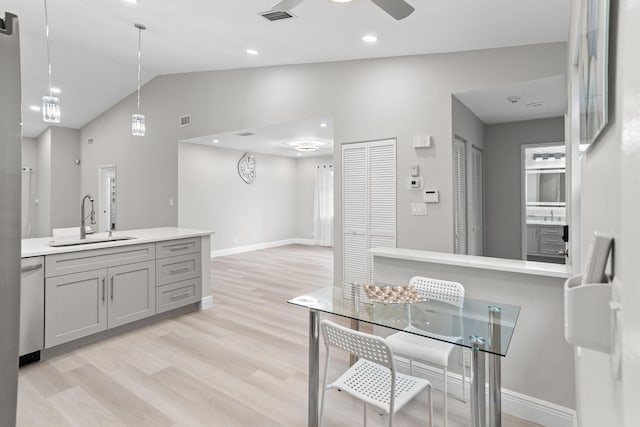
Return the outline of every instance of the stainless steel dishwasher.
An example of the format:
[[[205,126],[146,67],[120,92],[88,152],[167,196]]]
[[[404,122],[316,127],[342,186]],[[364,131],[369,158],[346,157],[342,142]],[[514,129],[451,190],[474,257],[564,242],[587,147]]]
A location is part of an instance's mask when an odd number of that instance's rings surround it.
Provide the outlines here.
[[[22,258],[21,270],[20,323],[20,336],[19,345],[20,365],[35,361],[40,360],[40,352],[43,348],[44,340],[44,257]]]

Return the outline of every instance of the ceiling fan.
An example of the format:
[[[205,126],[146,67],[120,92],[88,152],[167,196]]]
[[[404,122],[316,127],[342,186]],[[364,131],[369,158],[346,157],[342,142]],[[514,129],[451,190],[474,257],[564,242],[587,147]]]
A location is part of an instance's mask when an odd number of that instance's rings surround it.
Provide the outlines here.
[[[371,1],[391,16],[397,20],[402,20],[414,12],[415,8],[404,0],[369,0]],[[296,7],[305,0],[282,0],[274,5],[271,10],[273,12],[287,13],[292,9]]]

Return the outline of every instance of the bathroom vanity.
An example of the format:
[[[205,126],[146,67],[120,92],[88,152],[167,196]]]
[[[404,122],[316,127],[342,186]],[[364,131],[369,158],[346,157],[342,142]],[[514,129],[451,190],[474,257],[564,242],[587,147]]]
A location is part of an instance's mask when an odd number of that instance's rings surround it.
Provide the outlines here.
[[[36,258],[40,260],[44,273],[40,287],[43,297],[36,300],[41,307],[33,307],[32,301],[22,301],[32,310],[40,310],[44,315],[44,335],[38,338],[42,344],[40,348],[48,349],[182,307],[198,303],[201,310],[211,306],[209,277],[210,263],[210,232],[206,231],[175,228],[156,228],[150,229],[122,231],[110,238],[104,233],[89,236],[82,240],[75,238],[59,239],[48,238],[26,239],[22,241],[22,260]]]

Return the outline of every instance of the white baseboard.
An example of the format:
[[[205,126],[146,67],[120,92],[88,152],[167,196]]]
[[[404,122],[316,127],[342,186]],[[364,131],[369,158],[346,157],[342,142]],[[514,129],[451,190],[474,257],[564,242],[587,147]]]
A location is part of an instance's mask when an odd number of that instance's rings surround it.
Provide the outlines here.
[[[200,311],[209,309],[213,307],[213,300],[212,296],[208,296],[203,298],[202,298],[199,304],[199,309],[202,310]]]
[[[211,251],[211,256],[212,258],[248,252],[294,244],[311,245],[315,244],[313,239],[292,238],[292,239],[281,240],[237,247]]]
[[[576,412],[571,409],[510,390],[502,388],[502,412],[549,427],[575,427]],[[413,368],[414,374],[428,379],[436,390],[443,390],[441,371],[433,367],[419,363],[414,361]],[[448,377],[448,390],[449,396],[462,396],[462,375],[449,372]],[[408,371],[408,360],[399,357],[395,359],[397,366],[403,368],[403,371]],[[468,400],[470,395],[470,379],[467,377],[466,388],[466,395]],[[488,403],[488,388],[486,400]]]

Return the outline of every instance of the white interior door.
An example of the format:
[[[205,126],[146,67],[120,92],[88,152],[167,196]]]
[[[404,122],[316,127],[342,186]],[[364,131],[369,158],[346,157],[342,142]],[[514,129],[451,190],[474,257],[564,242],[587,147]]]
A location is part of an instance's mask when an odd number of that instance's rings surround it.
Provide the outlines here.
[[[343,246],[343,280],[349,282],[358,282],[363,283],[367,281],[367,267],[368,263],[367,250],[368,201],[367,192],[368,169],[367,158],[367,146],[363,143],[356,144],[346,144],[342,146],[343,178]]]
[[[454,253],[463,254],[467,254],[467,233],[466,196],[466,146],[465,141],[456,137],[453,141],[453,160],[454,182]]]
[[[483,154],[482,150],[472,145],[471,174],[471,202],[469,212],[469,247],[468,253],[471,255],[483,256],[483,241]]]

